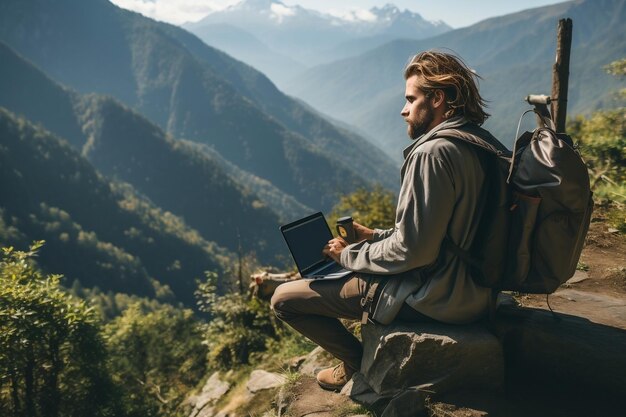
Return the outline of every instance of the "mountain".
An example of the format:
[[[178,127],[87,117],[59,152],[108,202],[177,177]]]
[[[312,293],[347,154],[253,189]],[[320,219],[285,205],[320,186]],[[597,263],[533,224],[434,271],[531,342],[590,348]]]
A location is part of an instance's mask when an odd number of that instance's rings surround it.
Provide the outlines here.
[[[173,137],[190,140],[211,146],[227,160],[242,169],[267,181],[302,204],[327,211],[340,195],[360,186],[367,186],[375,180],[390,188],[397,188],[396,166],[364,139],[334,126],[296,101],[282,94],[264,75],[201,42],[198,38],[177,27],[157,22],[119,8],[104,0],[58,0],[54,1],[34,0],[26,3],[16,0],[7,0],[0,3],[0,38],[55,79],[83,93],[92,92],[111,95],[147,118]]]
[[[215,23],[217,24],[209,24],[199,27],[194,33],[208,45],[219,49],[265,73],[275,83],[279,86],[286,80],[292,79],[294,75],[302,71],[306,68],[304,64],[298,62],[287,55],[278,52],[271,48],[249,32],[229,24]]]
[[[32,240],[46,239],[46,245],[39,255],[38,262],[47,272],[64,274],[67,285],[76,280],[89,287],[97,286],[102,290],[156,297],[193,304],[196,278],[201,278],[205,270],[215,270],[222,276],[235,258],[222,248],[204,239],[177,217],[161,210],[137,193],[131,186],[110,182],[95,170],[92,165],[64,140],[0,107],[0,189],[0,244],[25,248]]]
[[[571,17],[573,21],[573,39],[571,59],[568,112],[571,116],[611,104],[611,92],[617,88],[617,82],[603,72],[603,66],[626,55],[626,27],[622,24],[626,17],[626,2],[622,0],[577,0],[485,20],[474,25],[420,41],[396,40],[356,57],[313,68],[287,87],[287,91],[326,113],[346,121],[370,133],[382,149],[394,150],[388,154],[399,159],[399,150],[406,145],[406,125],[399,115],[403,102],[404,82],[401,73],[409,57],[422,50],[443,47],[454,51],[482,76],[481,91],[489,101],[489,112],[493,115],[485,125],[507,145],[512,143],[519,116],[529,107],[522,100],[528,94],[551,93],[551,71],[556,48],[556,29],[559,18]],[[354,73],[354,68],[359,68],[358,77]]]
[[[214,12],[199,21],[182,25],[206,42],[262,70],[275,82],[281,86],[295,76],[300,69],[340,58],[344,58],[377,46],[381,42],[399,38],[421,39],[445,32],[452,28],[442,22],[431,22],[408,10],[402,11],[392,4],[388,4],[383,7],[351,11],[339,16],[327,14],[297,6],[289,6],[277,0],[245,0],[223,10]],[[292,59],[292,64],[285,68],[285,57]],[[245,31],[247,37],[233,30]],[[358,44],[356,51],[348,46]],[[275,62],[269,58],[278,58]],[[265,57],[260,52],[267,53]]]
[[[5,45],[0,42],[0,58],[4,64],[0,68],[0,105],[20,114],[65,138],[103,174],[130,184],[160,207],[181,217],[205,238],[235,251],[241,246],[247,252],[254,251],[262,260],[269,261],[283,245],[277,232],[278,218],[250,190],[234,181],[212,157],[188,144],[171,138],[146,119],[109,97],[94,95],[83,96],[56,83]]]

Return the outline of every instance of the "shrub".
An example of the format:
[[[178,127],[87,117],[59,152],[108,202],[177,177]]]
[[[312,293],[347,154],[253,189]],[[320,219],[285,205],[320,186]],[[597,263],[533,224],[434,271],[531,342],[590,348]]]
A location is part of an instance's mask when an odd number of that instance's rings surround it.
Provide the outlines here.
[[[59,285],[60,275],[46,275],[36,268],[33,259],[44,242],[34,242],[28,252],[17,251],[10,247],[2,249],[2,259],[0,263],[0,414],[19,416],[100,416],[121,414],[116,404],[115,390],[106,371],[106,353],[103,340],[100,335],[97,315],[81,301],[68,294]]]
[[[204,341],[208,348],[208,362],[212,368],[225,370],[250,363],[252,354],[266,350],[268,341],[277,338],[277,333],[268,304],[256,298],[248,298],[240,293],[232,293],[220,296],[217,295],[217,274],[210,272],[206,272],[206,282],[199,283],[196,293],[199,309],[209,315],[210,320],[205,327]]]

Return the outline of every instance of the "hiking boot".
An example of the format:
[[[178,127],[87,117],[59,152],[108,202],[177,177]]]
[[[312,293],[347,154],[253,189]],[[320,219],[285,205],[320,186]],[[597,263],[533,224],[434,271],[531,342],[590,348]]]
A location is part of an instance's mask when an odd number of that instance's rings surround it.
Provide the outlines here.
[[[345,366],[344,363],[341,363],[334,367],[327,368],[319,372],[316,377],[319,385],[324,389],[338,391],[350,380],[355,371]]]

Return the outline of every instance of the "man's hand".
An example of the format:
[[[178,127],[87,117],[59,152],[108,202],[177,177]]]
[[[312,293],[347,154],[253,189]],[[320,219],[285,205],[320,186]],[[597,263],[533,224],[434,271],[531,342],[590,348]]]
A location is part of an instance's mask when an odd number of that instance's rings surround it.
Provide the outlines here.
[[[355,232],[356,238],[357,241],[368,240],[372,240],[373,238],[374,230],[359,224],[355,222],[353,222],[353,227]]]
[[[323,254],[331,258],[336,262],[339,263],[341,253],[348,244],[344,239],[340,238],[332,238],[328,243],[323,250]]]

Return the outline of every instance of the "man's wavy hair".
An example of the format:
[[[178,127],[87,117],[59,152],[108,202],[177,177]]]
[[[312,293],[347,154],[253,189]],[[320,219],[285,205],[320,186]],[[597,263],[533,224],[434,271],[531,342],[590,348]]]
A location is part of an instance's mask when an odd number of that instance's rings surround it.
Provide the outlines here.
[[[469,121],[481,126],[490,115],[484,111],[486,103],[479,93],[477,83],[480,77],[474,72],[459,58],[451,54],[437,51],[426,51],[418,54],[411,59],[405,69],[404,74],[405,80],[416,74],[420,79],[420,88],[428,98],[436,90],[442,90],[445,95],[447,107],[444,117],[463,116]]]

